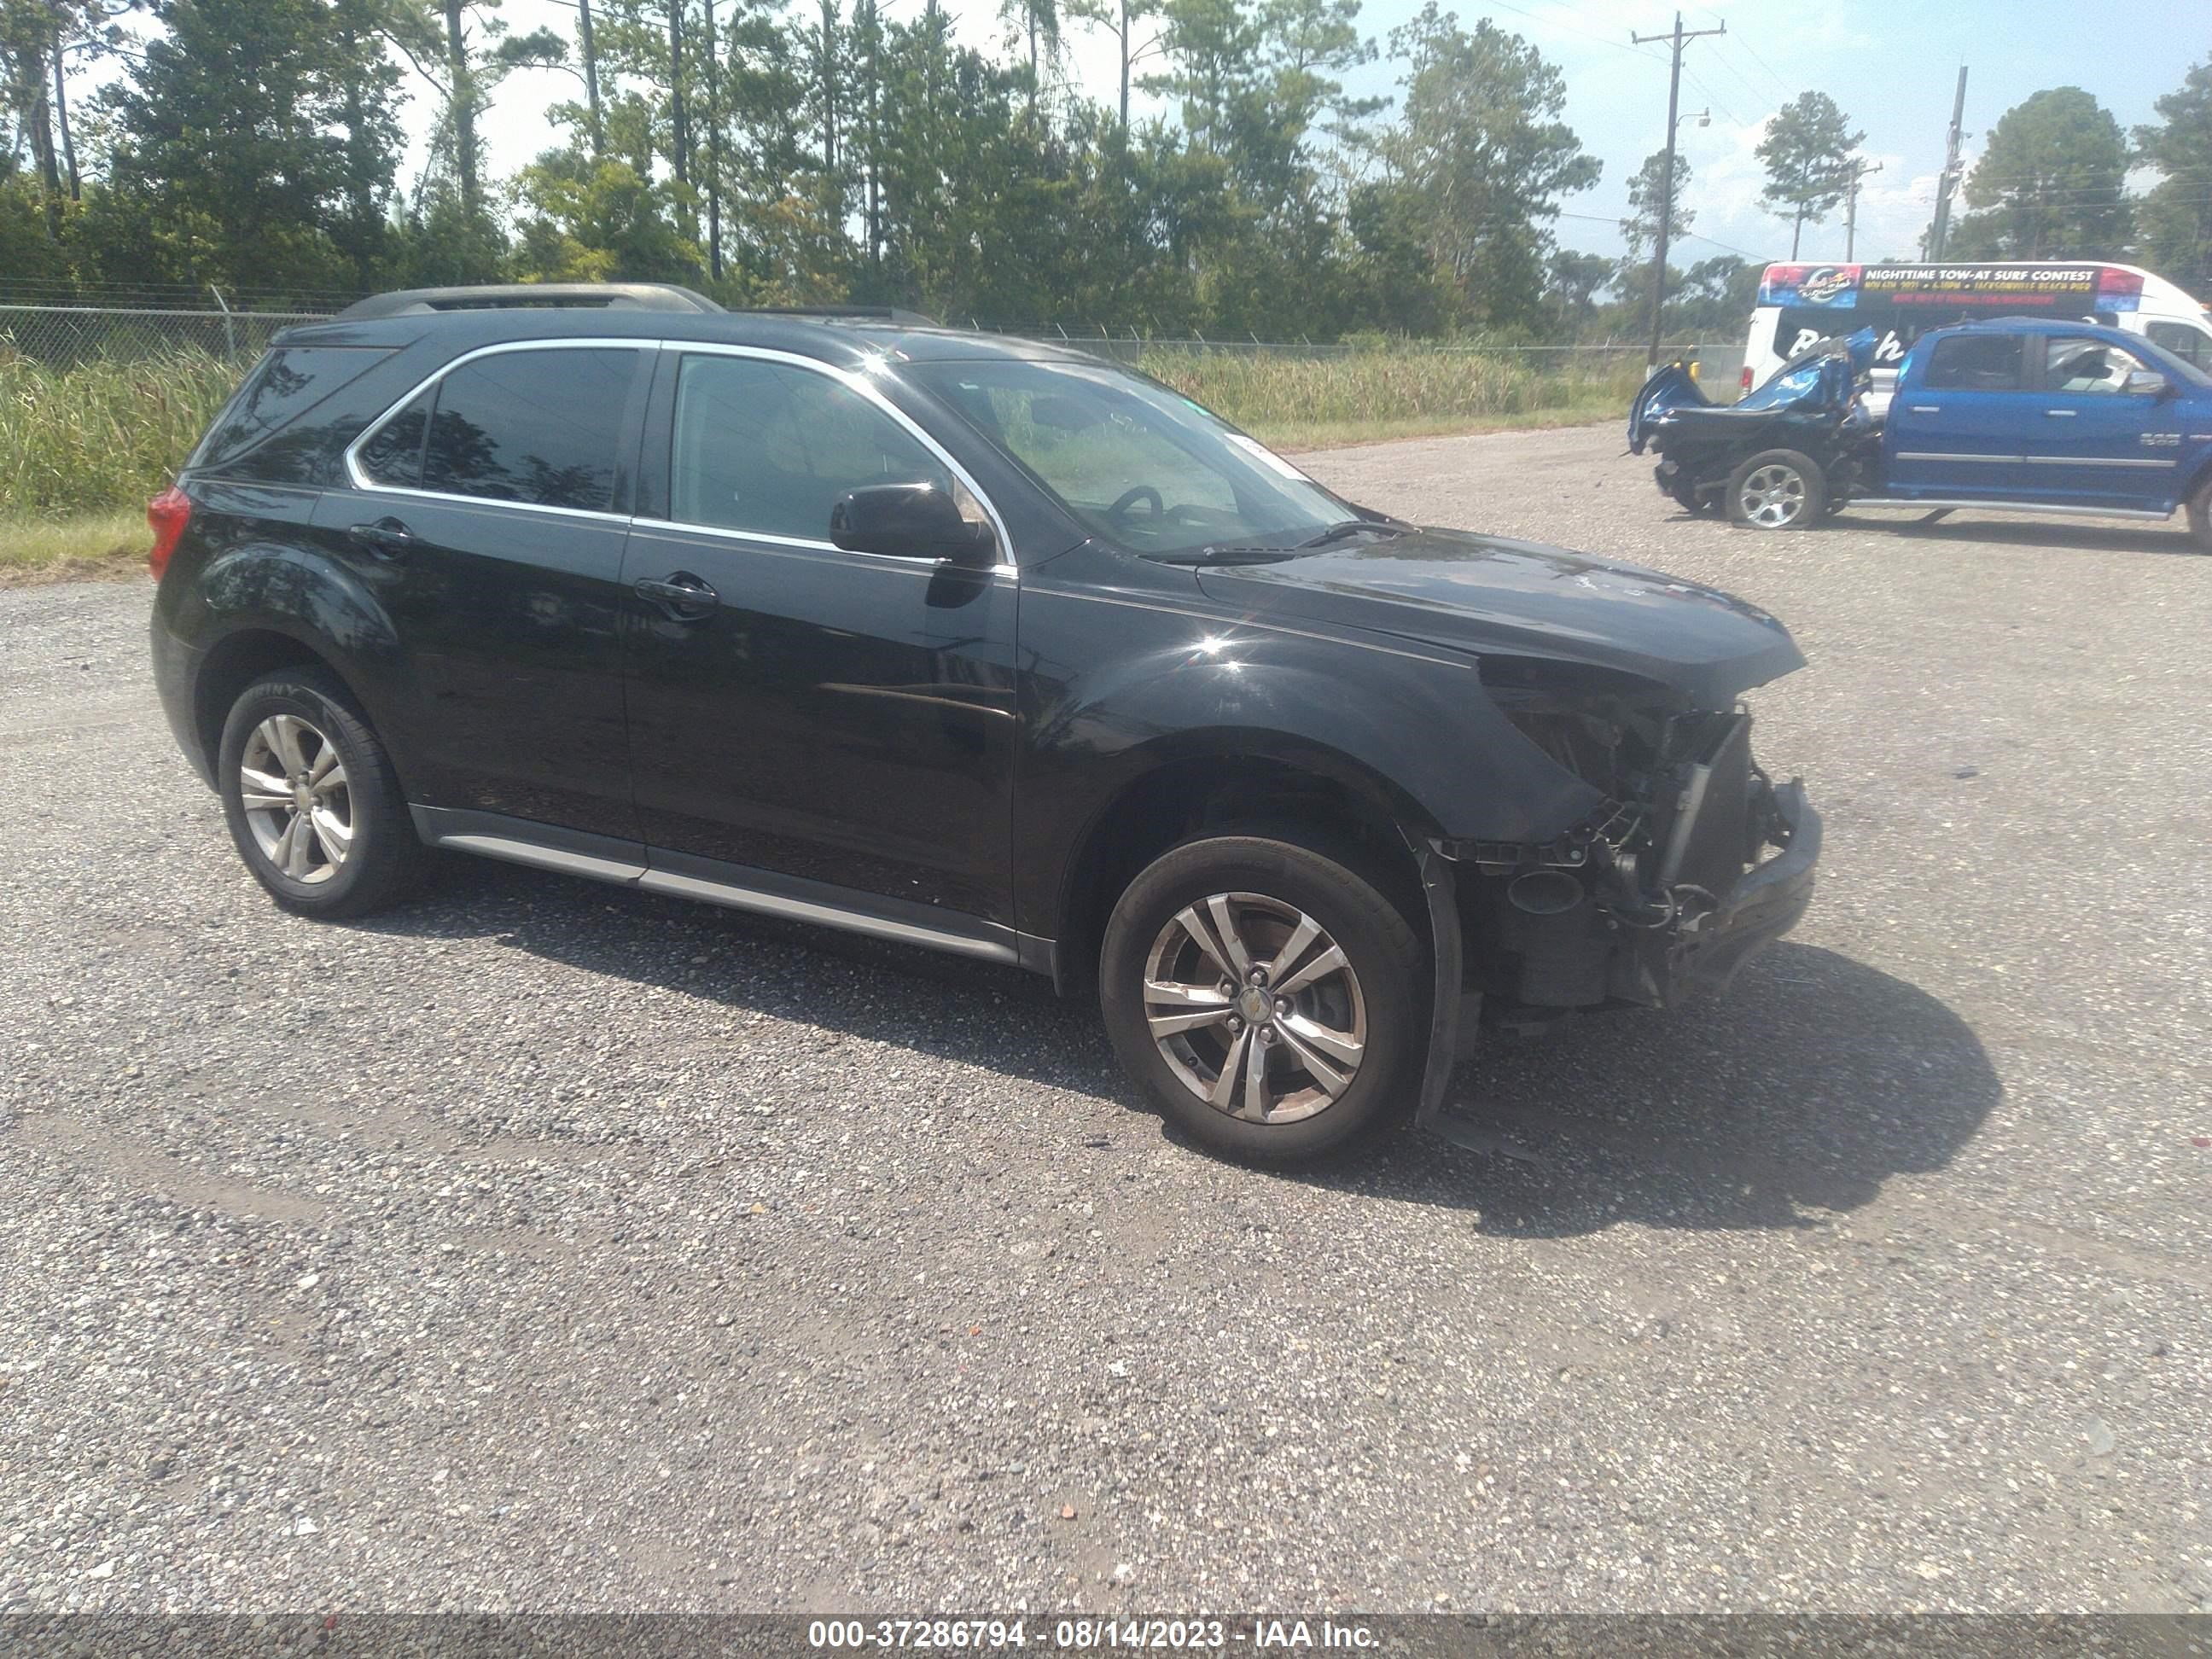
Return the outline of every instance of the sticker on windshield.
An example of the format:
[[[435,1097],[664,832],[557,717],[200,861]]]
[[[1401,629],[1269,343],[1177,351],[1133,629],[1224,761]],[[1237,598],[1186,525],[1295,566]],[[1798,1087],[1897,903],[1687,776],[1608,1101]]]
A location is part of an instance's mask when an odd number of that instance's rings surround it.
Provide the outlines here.
[[[1227,434],[1229,441],[1243,450],[1280,475],[1304,482],[1312,482],[1309,476],[1250,437],[1241,434]]]

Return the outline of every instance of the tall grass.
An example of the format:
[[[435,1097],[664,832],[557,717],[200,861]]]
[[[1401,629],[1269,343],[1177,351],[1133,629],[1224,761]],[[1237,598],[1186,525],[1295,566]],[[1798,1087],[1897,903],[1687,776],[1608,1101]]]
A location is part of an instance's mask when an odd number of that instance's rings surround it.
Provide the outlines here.
[[[185,349],[127,360],[99,358],[60,368],[17,356],[0,340],[0,517],[46,519],[139,507],[168,481],[245,373],[246,365],[202,351]]]
[[[1170,350],[1146,353],[1139,367],[1237,424],[1269,439],[1381,436],[1410,429],[1521,423],[1516,418],[1625,410],[1645,371],[1633,358],[1598,364],[1537,362],[1516,356],[1406,349],[1358,353],[1325,358]]]

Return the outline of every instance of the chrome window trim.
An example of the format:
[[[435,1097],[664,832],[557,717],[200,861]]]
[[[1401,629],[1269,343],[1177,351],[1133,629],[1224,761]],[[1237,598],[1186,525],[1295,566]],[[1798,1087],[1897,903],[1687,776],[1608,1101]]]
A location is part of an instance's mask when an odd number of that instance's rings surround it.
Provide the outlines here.
[[[657,353],[662,343],[657,340],[592,337],[502,342],[477,348],[446,362],[407,391],[372,422],[342,453],[348,482],[356,489],[430,500],[556,514],[628,525],[631,516],[606,510],[573,508],[380,483],[370,478],[361,467],[358,452],[416,398],[458,368],[483,357],[528,350],[568,349],[624,349]]]
[[[841,548],[830,541],[781,536],[640,515],[629,520],[633,530],[663,535],[708,537],[752,548],[763,553],[823,554],[842,561],[862,561],[928,577],[956,562],[942,557],[882,554]],[[957,566],[979,574],[1006,578],[1018,574],[1018,566],[1002,561],[993,565]]]
[[[884,413],[936,457],[975,499],[989,520],[996,537],[1000,557],[994,568],[1010,567],[1014,547],[1002,517],[990,496],[962,464],[917,422],[896,406],[862,371],[843,369],[822,360],[779,349],[726,343],[662,340],[661,349],[680,355],[692,354],[755,359],[812,372],[842,385]],[[896,557],[893,556],[860,556],[829,542],[816,542],[724,526],[667,520],[658,522],[687,532],[725,532],[736,538],[828,550],[845,556]],[[945,561],[900,560],[904,563],[930,569]],[[672,451],[675,439],[672,410],[669,441]]]

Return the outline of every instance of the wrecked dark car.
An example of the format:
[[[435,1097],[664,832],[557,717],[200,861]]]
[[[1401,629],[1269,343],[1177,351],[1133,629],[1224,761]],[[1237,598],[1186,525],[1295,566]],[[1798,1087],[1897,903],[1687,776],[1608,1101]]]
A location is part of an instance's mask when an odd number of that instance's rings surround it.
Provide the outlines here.
[[[1655,480],[1661,490],[1693,514],[1721,507],[1733,522],[1770,529],[1804,528],[1838,511],[1880,477],[1881,430],[1863,401],[1876,343],[1871,330],[1822,341],[1790,358],[1771,379],[1734,404],[1715,404],[1680,362],[1662,366],[1648,379],[1632,405],[1627,434],[1631,453],[1658,453]]]
[[[1273,1163],[1322,1157],[1413,1110],[1443,1134],[1480,1134],[1442,1109],[1447,1077],[1479,1030],[1548,1023],[1574,1009],[1664,1005],[1728,977],[1806,909],[1820,837],[1803,789],[1759,770],[1741,697],[1803,660],[1777,619],[1725,593],[1607,559],[1407,522],[1350,502],[1164,385],[1075,351],[884,318],[739,314],[677,288],[542,285],[386,295],[283,336],[152,510],[155,678],[181,749],[216,793],[237,854],[277,905],[331,922],[366,915],[407,893],[432,846],[1032,970],[1096,1002],[1137,1090],[1193,1140],[1227,1155]],[[1012,1007],[980,995],[963,1019]]]

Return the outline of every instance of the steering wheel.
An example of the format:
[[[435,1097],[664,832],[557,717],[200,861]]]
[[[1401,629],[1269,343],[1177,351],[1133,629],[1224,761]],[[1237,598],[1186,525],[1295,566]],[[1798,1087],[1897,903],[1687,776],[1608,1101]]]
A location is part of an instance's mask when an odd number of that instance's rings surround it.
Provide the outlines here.
[[[1164,517],[1166,509],[1164,497],[1158,489],[1147,484],[1135,486],[1123,493],[1107,510],[1110,517],[1120,519],[1127,517],[1129,509],[1140,501],[1150,501],[1152,517]]]

